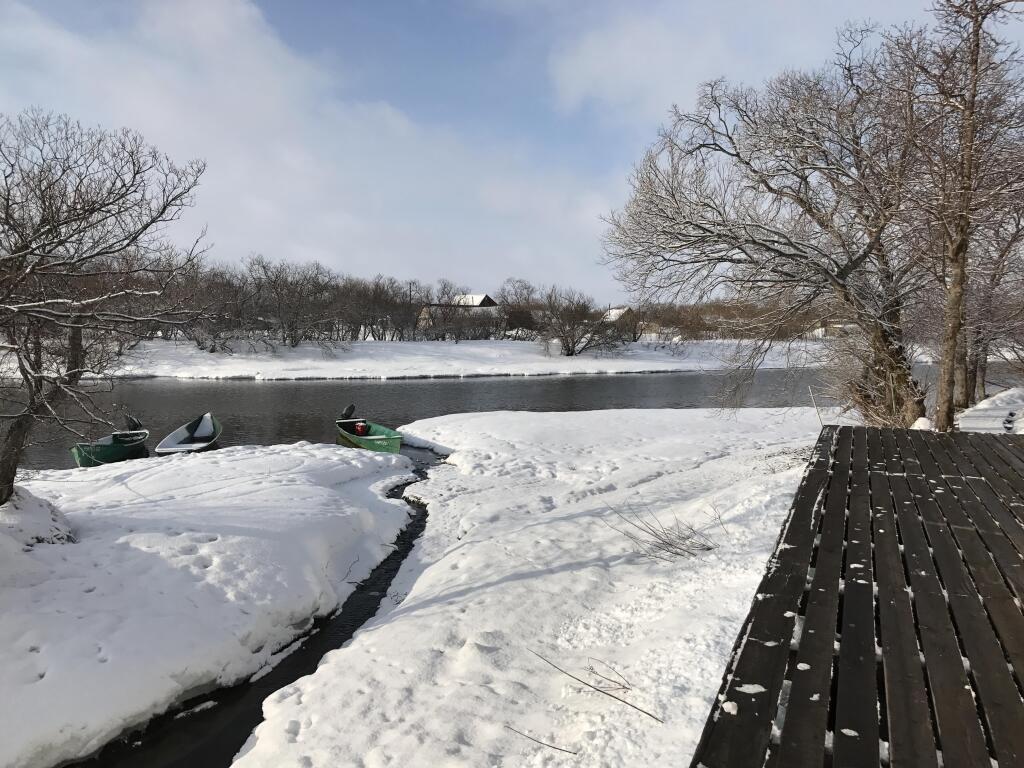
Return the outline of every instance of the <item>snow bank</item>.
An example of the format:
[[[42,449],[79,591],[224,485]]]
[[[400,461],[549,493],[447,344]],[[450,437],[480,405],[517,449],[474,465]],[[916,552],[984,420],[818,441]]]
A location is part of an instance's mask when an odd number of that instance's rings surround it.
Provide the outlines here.
[[[455,451],[446,463],[429,471],[429,479],[407,491],[430,504],[427,528],[396,578],[379,614],[344,648],[327,655],[316,673],[277,692],[264,702],[264,719],[238,757],[241,768],[360,766],[686,766],[719,685],[731,649],[777,537],[819,425],[812,409],[773,410],[745,409],[725,417],[711,410],[676,410],[468,414],[420,421],[404,429],[421,441]],[[706,531],[719,547],[700,557],[668,563],[639,558],[628,539],[611,527],[625,527],[615,510],[653,511],[666,525],[677,519]],[[625,682],[615,693],[658,716],[663,724],[573,682],[532,653],[598,685],[611,685],[594,674]],[[574,753],[575,757],[534,743],[510,728]]]
[[[143,344],[131,352],[118,374],[125,377],[228,378],[267,379],[372,379],[661,372],[723,369],[737,353],[737,342],[694,342],[681,346],[631,344],[614,354],[590,354],[568,358],[546,354],[538,343],[517,341],[420,342],[355,342],[345,348],[326,352],[315,344],[260,352],[207,353],[190,344],[155,341]],[[799,342],[789,350],[781,347],[772,351],[763,367],[813,366],[819,346],[813,342]]]
[[[1005,390],[978,403],[974,406],[960,413],[957,418],[957,425],[962,431],[1009,433],[1024,434],[1024,388],[1018,387]]]
[[[49,529],[49,504],[64,512],[78,543],[25,545],[18,531],[31,533],[31,525],[0,525],[0,766],[45,766],[89,753],[126,728],[159,712],[196,689],[241,681],[267,665],[272,655],[308,628],[314,616],[331,613],[353,589],[347,582],[361,579],[390,551],[387,547],[408,518],[405,502],[383,499],[385,491],[410,475],[407,458],[300,443],[289,446],[227,448],[210,454],[133,461],[92,469],[41,472],[20,488],[18,505],[34,504]],[[0,523],[24,516],[6,506],[0,508]]]

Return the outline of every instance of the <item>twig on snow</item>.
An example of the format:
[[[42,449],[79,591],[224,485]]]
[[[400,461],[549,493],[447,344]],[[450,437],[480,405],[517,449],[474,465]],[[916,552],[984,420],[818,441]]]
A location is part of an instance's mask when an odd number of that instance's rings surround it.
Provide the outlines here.
[[[563,674],[585,686],[593,690],[616,700],[624,704],[653,719],[659,723],[664,724],[663,720],[650,712],[628,701],[586,681],[561,668],[540,654],[531,649],[527,649],[534,655]]]
[[[535,738],[512,727],[506,724],[505,728],[538,744],[565,753],[577,756],[578,752],[556,746]]]
[[[609,684],[608,687],[597,684],[595,685],[603,690],[631,691],[632,687],[628,680],[616,669],[609,663],[593,657],[589,657],[590,664],[586,669],[591,675],[604,681]],[[594,665],[599,665],[607,669],[614,678],[598,672]]]
[[[718,546],[706,533],[679,521],[677,517],[673,524],[666,526],[650,511],[643,515],[629,507],[627,515],[609,506],[609,508],[626,526],[621,528],[602,519],[605,525],[629,539],[636,546],[637,552],[649,558],[670,562],[680,558],[691,557],[714,549]]]

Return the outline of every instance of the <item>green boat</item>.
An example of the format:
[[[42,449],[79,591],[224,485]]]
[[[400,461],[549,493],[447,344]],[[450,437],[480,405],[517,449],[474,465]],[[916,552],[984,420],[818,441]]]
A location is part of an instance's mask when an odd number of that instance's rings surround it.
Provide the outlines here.
[[[149,452],[145,445],[145,441],[149,436],[149,430],[132,430],[134,431],[116,432],[91,443],[77,443],[70,450],[78,467],[93,467],[132,459],[149,457]]]
[[[402,441],[402,434],[387,427],[362,419],[342,418],[335,421],[338,432],[336,443],[344,446],[391,453],[399,453]]]

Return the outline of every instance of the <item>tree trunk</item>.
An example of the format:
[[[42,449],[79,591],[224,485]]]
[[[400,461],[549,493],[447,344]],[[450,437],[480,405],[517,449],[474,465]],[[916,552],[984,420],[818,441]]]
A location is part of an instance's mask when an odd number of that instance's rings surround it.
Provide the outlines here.
[[[970,391],[968,387],[968,349],[966,341],[966,334],[962,328],[958,341],[954,371],[954,410],[958,412],[968,407]]]
[[[940,349],[940,369],[936,391],[936,407],[935,430],[943,432],[953,430],[955,406],[954,395],[955,373],[958,343],[963,322],[963,304],[967,277],[966,272],[966,255],[967,243],[966,238],[959,238],[951,244],[949,258],[949,273],[947,281],[943,331]]]
[[[0,505],[9,500],[13,493],[15,477],[34,422],[34,405],[30,405],[28,410],[12,419],[9,428],[0,445]]]
[[[965,407],[975,404],[977,400],[977,393],[979,370],[981,363],[981,354],[983,342],[979,329],[974,329],[969,335],[969,343],[967,353],[967,362],[965,388],[967,399]]]
[[[978,351],[977,374],[975,389],[975,394],[976,402],[983,400],[988,396],[986,391],[987,379],[988,342],[983,340]]]
[[[874,426],[909,427],[919,418],[925,415],[924,396],[917,381],[913,377],[911,365],[901,344],[894,340],[884,326],[877,324],[870,334],[872,357],[871,363],[866,367],[860,380],[854,383],[851,398],[867,424]]]

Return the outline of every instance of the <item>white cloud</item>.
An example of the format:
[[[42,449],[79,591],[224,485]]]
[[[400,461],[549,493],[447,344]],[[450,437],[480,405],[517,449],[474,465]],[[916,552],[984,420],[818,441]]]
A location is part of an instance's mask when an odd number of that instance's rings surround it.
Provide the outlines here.
[[[341,270],[366,275],[381,272],[425,279],[448,276],[477,290],[493,290],[506,275],[570,283],[610,298],[618,292],[605,268],[596,265],[602,226],[597,217],[613,205],[608,189],[622,188],[617,180],[603,187],[572,175],[534,166],[518,148],[478,144],[448,128],[418,124],[393,105],[381,102],[359,102],[344,98],[344,77],[289,49],[248,0],[151,2],[132,5],[117,29],[86,35],[15,1],[0,1],[0,111],[12,112],[34,104],[70,114],[86,123],[133,127],[177,160],[203,156],[209,163],[195,209],[184,220],[192,233],[207,223],[216,258],[233,261],[255,251],[296,260],[317,258]]]
[[[885,25],[922,17],[923,1],[864,0],[856,3],[815,0],[718,0],[711,2],[654,0],[627,4],[604,3],[598,13],[592,5],[585,24],[559,27],[566,30],[552,50],[549,63],[556,105],[568,113],[592,105],[600,118],[630,126],[650,138],[654,127],[664,121],[672,104],[690,105],[701,82],[723,76],[754,84],[786,68],[817,66],[832,54],[835,40],[834,30],[848,20],[872,19]]]

